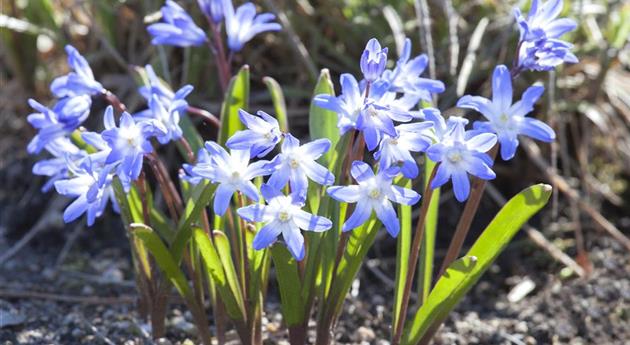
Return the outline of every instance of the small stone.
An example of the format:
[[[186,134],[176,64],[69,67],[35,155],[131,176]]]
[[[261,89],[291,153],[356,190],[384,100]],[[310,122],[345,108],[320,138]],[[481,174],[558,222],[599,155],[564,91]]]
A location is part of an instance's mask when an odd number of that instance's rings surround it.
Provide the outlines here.
[[[165,338],[160,338],[155,341],[156,345],[172,345],[172,342],[169,340]]]
[[[171,321],[172,326],[176,329],[188,335],[195,335],[196,333],[196,329],[194,325],[186,320],[183,316],[175,316]]]
[[[6,310],[0,309],[0,329],[6,327],[14,326],[22,324],[26,319],[27,318],[23,315],[19,314],[16,312],[11,312]]]
[[[83,335],[83,331],[79,328],[75,328],[71,331],[71,335],[75,338],[79,338]]]
[[[369,341],[374,340],[376,336],[373,330],[366,327],[360,326],[357,330],[355,334],[357,337],[359,341]]]
[[[114,266],[111,266],[102,273],[102,277],[105,281],[110,282],[119,282],[123,281],[124,277],[123,272],[118,268]]]
[[[517,323],[516,322],[515,328],[514,328],[516,332],[523,333],[528,333],[528,327],[526,322],[522,321]]]
[[[84,295],[93,295],[95,291],[93,287],[89,285],[86,285],[82,288],[81,293]]]

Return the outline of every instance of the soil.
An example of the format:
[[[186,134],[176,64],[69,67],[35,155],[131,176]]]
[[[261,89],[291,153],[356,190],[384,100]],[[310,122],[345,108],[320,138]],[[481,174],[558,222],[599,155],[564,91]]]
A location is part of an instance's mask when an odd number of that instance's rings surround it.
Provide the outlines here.
[[[175,301],[168,318],[168,335],[155,343],[150,338],[148,324],[134,311],[135,296],[133,279],[125,243],[114,238],[125,238],[114,222],[98,230],[78,228],[78,238],[61,264],[56,266],[60,252],[70,236],[72,228],[65,233],[55,229],[45,230],[29,245],[0,267],[0,344],[196,344],[191,315]],[[606,237],[598,236],[592,239],[589,251],[594,268],[590,278],[563,277],[560,267],[526,241],[515,241],[450,316],[436,336],[434,344],[630,344],[630,258],[620,245]],[[337,344],[388,344],[392,292],[388,273],[393,260],[375,258],[381,248],[372,251],[369,267],[365,267],[346,304],[344,313],[336,330]],[[271,289],[264,322],[267,344],[287,344],[277,300],[277,292]],[[509,302],[507,296],[511,289],[526,280],[535,283],[535,289],[516,303]],[[0,253],[5,252],[11,242],[0,242]],[[231,332],[232,344],[239,344]]]

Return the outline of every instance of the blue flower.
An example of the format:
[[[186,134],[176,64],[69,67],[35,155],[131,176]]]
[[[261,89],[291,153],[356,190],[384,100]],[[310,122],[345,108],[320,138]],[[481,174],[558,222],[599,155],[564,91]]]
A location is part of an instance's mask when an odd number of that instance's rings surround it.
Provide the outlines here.
[[[381,45],[376,38],[372,38],[367,43],[360,60],[360,67],[365,79],[370,83],[376,81],[384,71],[387,60],[388,47],[386,47],[381,49]]]
[[[542,39],[535,41],[531,41],[522,42],[520,48],[518,66],[519,70],[542,71],[549,71],[553,69],[557,66],[563,63],[575,63],[579,62],[578,58],[571,52],[573,45],[567,42],[556,39]]]
[[[54,157],[36,162],[31,170],[34,175],[49,176],[48,180],[41,189],[42,192],[48,192],[54,185],[56,181],[69,177],[69,172],[66,160],[66,156],[70,157],[73,161],[85,157],[87,153],[81,150],[67,138],[60,138],[55,140],[46,146],[46,150]]]
[[[429,147],[426,152],[427,156],[434,162],[440,162],[435,176],[431,183],[431,188],[437,188],[446,183],[451,178],[453,182],[453,189],[455,196],[458,201],[462,202],[468,198],[470,191],[470,184],[467,173],[482,179],[488,180],[496,177],[495,173],[491,170],[492,163],[492,159],[485,153],[495,145],[497,140],[496,135],[489,133],[483,133],[475,135],[467,135],[464,128],[466,121],[449,121],[449,131],[444,137],[442,141],[434,144]]]
[[[514,156],[519,143],[518,136],[523,135],[549,143],[555,139],[555,132],[549,126],[537,119],[525,117],[534,109],[534,105],[545,90],[543,86],[531,86],[524,92],[521,100],[512,105],[512,83],[510,73],[506,66],[500,65],[495,68],[492,81],[493,91],[493,96],[492,100],[477,96],[466,95],[457,102],[458,107],[473,109],[480,112],[488,121],[475,123],[475,129],[481,130],[496,134],[501,147],[501,156],[503,160],[509,160]]]
[[[256,116],[252,115],[241,109],[239,111],[239,117],[241,121],[248,129],[237,132],[226,141],[226,146],[232,149],[241,150],[247,149],[250,153],[252,157],[262,157],[268,154],[276,145],[280,140],[282,134],[280,130],[278,121],[273,117],[263,111],[258,111]]]
[[[425,101],[432,101],[432,94],[444,92],[445,88],[444,82],[437,80],[419,77],[425,70],[428,63],[428,57],[424,54],[419,55],[410,60],[411,48],[411,41],[407,38],[405,41],[402,52],[394,70],[385,70],[381,78],[388,81],[390,85],[390,91],[414,95]]]
[[[550,0],[543,4],[538,0],[533,0],[527,20],[524,18],[518,8],[514,10],[516,19],[519,25],[520,37],[518,56],[518,66],[519,70],[548,71],[563,63],[577,63],[578,59],[571,51],[573,46],[569,43],[558,39],[564,34],[575,29],[578,25],[574,20],[567,18],[557,18],[563,7],[563,0]]]
[[[94,167],[90,159],[84,159],[77,165],[68,157],[66,163],[72,175],[66,179],[56,181],[54,184],[58,193],[62,195],[76,198],[65,210],[63,216],[64,222],[68,223],[76,219],[83,214],[87,212],[87,226],[93,225],[95,218],[102,215],[109,199],[113,199],[111,184],[112,178],[110,171],[111,167],[104,168],[99,170]]]
[[[394,127],[394,121],[405,122],[410,121],[413,117],[411,113],[395,106],[394,93],[387,92],[390,84],[385,81],[379,80],[372,85],[370,89],[369,95],[366,99],[356,121],[356,129],[363,133],[367,148],[371,151],[375,149],[379,144],[384,135],[388,135],[392,137],[398,136]]]
[[[27,151],[32,154],[41,152],[42,149],[55,140],[66,136],[73,132],[88,117],[91,104],[91,98],[87,95],[76,96],[63,98],[51,109],[42,105],[33,99],[29,99],[29,105],[37,112],[28,115],[27,120],[38,132],[29,143],[27,147]]]
[[[409,110],[418,103],[406,97],[396,99],[396,93],[388,92],[389,83],[381,79],[371,85],[368,97],[364,95],[365,87],[361,89],[359,84],[351,74],[342,74],[340,79],[342,92],[338,97],[324,94],[316,95],[313,101],[315,105],[336,112],[338,116],[338,126],[341,135],[345,134],[348,130],[355,129],[362,131],[369,151],[376,149],[384,133],[394,138],[396,134],[393,121],[408,122],[413,118],[413,112]]]
[[[379,160],[380,165],[380,169],[384,170],[393,166],[399,166],[403,175],[408,178],[413,179],[418,175],[418,164],[412,156],[410,152],[424,152],[432,143],[431,138],[427,132],[433,125],[429,122],[422,122],[420,123],[402,124],[395,127],[397,136],[391,137],[386,135],[380,142],[379,150],[374,155],[375,159]]]
[[[180,139],[184,133],[179,125],[180,119],[180,109],[188,107],[185,100],[181,100],[171,103],[169,108],[161,102],[157,95],[153,95],[149,102],[149,109],[134,114],[134,118],[137,120],[153,120],[160,123],[161,127],[165,129],[165,131],[161,133],[157,133],[156,137],[160,144],[164,145],[165,144],[172,140],[175,141]]]
[[[213,204],[214,212],[218,215],[223,215],[228,207],[233,194],[237,191],[241,192],[254,201],[259,201],[258,191],[256,187],[251,181],[254,177],[268,175],[273,171],[268,166],[269,161],[259,161],[249,164],[250,156],[249,150],[231,150],[231,154],[228,154],[224,148],[214,142],[206,141],[205,147],[210,156],[210,162],[200,162],[191,169],[194,176],[199,176],[209,180],[213,183],[218,183]]]
[[[173,92],[157,75],[151,65],[146,65],[145,69],[147,77],[148,85],[144,85],[139,88],[139,92],[145,99],[148,103],[154,96],[157,96],[162,104],[167,108],[173,108],[178,110],[176,111],[184,111],[188,105],[184,99],[193,91],[193,85],[186,85],[180,88],[177,92]]]
[[[355,77],[347,73],[340,75],[341,93],[338,97],[326,94],[320,94],[315,96],[313,100],[314,104],[320,107],[337,113],[338,119],[338,127],[342,136],[348,131],[356,128],[356,122],[364,104],[364,96]]]
[[[314,215],[302,210],[304,206],[304,198],[295,193],[288,196],[282,194],[279,190],[267,185],[263,185],[261,189],[263,195],[268,205],[256,204],[237,209],[237,213],[244,219],[251,222],[264,222],[265,224],[258,232],[253,241],[252,245],[255,250],[260,250],[270,246],[276,241],[277,237],[281,234],[290,252],[296,260],[301,261],[305,256],[304,239],[300,230],[306,230],[320,232],[328,230],[332,227],[332,223],[329,219],[319,216]]]
[[[197,26],[189,15],[178,4],[171,0],[167,0],[165,4],[161,9],[163,22],[152,24],[146,28],[152,37],[152,45],[169,45],[182,47],[197,46],[203,45],[208,40],[203,30]]]
[[[69,96],[90,95],[95,95],[104,92],[104,89],[101,84],[94,79],[93,73],[89,65],[85,59],[75,48],[68,44],[65,48],[68,58],[68,64],[72,71],[66,75],[55,78],[50,86],[51,91],[55,96],[60,98]]]
[[[518,23],[522,41],[535,41],[541,39],[555,39],[570,31],[574,30],[578,26],[574,20],[567,18],[562,18],[556,19],[561,12],[563,7],[563,0],[550,0],[541,5],[541,0],[532,0],[531,7],[526,20],[518,8],[514,9],[515,16]]]
[[[216,24],[220,23],[223,19],[224,15],[223,4],[224,0],[197,0],[199,6],[202,12],[210,19]]]
[[[203,177],[200,176],[194,173],[193,169],[194,169],[196,165],[184,163],[182,167],[182,171],[180,171],[180,178],[181,178],[191,184],[196,185],[202,181]],[[203,148],[200,148],[197,153],[196,160],[196,164],[202,166],[207,166],[211,163],[211,159],[208,151]]]
[[[354,161],[350,172],[359,185],[341,186],[330,186],[327,191],[330,196],[336,200],[351,203],[357,203],[353,213],[344,224],[342,230],[348,231],[358,227],[367,221],[374,210],[377,217],[385,226],[391,236],[396,237],[400,229],[400,225],[395,211],[391,201],[407,205],[412,205],[418,202],[421,196],[412,190],[391,184],[392,180],[399,172],[398,168],[394,167],[379,171],[376,176],[369,164],[359,161]]]
[[[316,182],[321,185],[331,185],[334,181],[334,175],[324,167],[315,161],[330,149],[331,142],[327,139],[319,139],[300,146],[300,142],[290,134],[286,134],[282,146],[282,152],[275,157],[268,167],[273,167],[274,170],[267,183],[280,191],[289,181],[292,193],[302,195],[306,195],[308,187],[308,178]]]
[[[193,86],[189,85],[184,86],[174,93],[171,89],[160,80],[150,65],[146,65],[145,69],[148,79],[148,84],[139,88],[139,92],[147,101],[150,108],[134,114],[134,118],[142,120],[153,120],[160,123],[165,130],[165,134],[158,134],[157,139],[161,144],[165,144],[170,141],[180,139],[183,133],[179,124],[181,116],[188,108],[188,104],[185,99],[193,90]]]
[[[113,108],[110,106],[106,109],[104,118],[105,128],[101,135],[103,140],[107,143],[111,150],[105,159],[105,164],[118,164],[116,173],[124,187],[125,191],[129,190],[132,181],[136,180],[139,176],[142,169],[143,159],[144,154],[151,153],[153,148],[149,140],[149,138],[159,132],[164,132],[158,130],[155,123],[144,121],[136,122],[132,116],[125,112],[121,115],[119,127],[116,127],[113,115]]]
[[[240,51],[246,43],[259,33],[270,31],[277,31],[281,30],[281,25],[272,21],[275,19],[275,15],[271,13],[264,13],[257,15],[255,5],[249,2],[245,3],[237,8],[235,11],[231,0],[223,0],[223,6],[228,44],[229,49],[234,52]]]

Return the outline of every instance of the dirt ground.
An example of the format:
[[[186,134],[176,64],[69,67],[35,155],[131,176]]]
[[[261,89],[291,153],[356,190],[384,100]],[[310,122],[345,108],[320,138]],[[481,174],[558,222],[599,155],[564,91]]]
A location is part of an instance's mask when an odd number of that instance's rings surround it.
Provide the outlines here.
[[[113,222],[96,229],[76,228],[76,241],[65,255],[61,254],[64,246],[73,236],[72,230],[44,229],[31,243],[0,267],[0,344],[188,344],[195,343],[195,330],[191,322],[191,316],[175,299],[174,307],[168,317],[168,338],[155,342],[150,339],[146,322],[140,319],[134,308],[135,296],[133,279],[122,230]],[[561,267],[526,241],[517,239],[451,315],[436,336],[436,344],[630,344],[630,258],[620,245],[606,237],[595,234],[591,237],[590,257],[595,268],[588,279],[562,276]],[[391,260],[374,258],[364,268],[345,306],[345,311],[336,330],[338,344],[389,344],[390,306],[393,294],[388,274]],[[288,344],[281,323],[277,293],[272,287],[264,321],[266,344]],[[507,295],[514,286],[526,280],[534,282],[534,290],[517,302],[508,302]],[[0,253],[5,252],[13,242],[0,242]]]

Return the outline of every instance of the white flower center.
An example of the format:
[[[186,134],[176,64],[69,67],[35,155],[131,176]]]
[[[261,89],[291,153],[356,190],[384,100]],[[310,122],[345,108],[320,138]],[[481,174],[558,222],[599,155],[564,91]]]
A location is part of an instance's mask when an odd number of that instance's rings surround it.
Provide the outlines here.
[[[369,106],[367,110],[368,115],[372,116],[370,117],[374,117],[378,116],[378,112],[373,106]]]
[[[291,215],[286,211],[280,211],[277,216],[278,220],[282,222],[286,222],[290,220],[291,219]]]
[[[233,171],[231,174],[230,178],[230,182],[235,183],[239,182],[240,178],[240,173],[237,171]]]
[[[451,163],[455,164],[461,161],[462,161],[463,157],[460,151],[456,150],[458,151],[451,151],[447,153],[447,158]]]
[[[299,167],[299,163],[297,159],[293,158],[291,160],[290,158],[289,164],[292,169],[297,169]]]
[[[378,199],[381,195],[381,193],[379,189],[378,188],[374,188],[369,191],[368,196],[372,199]]]

